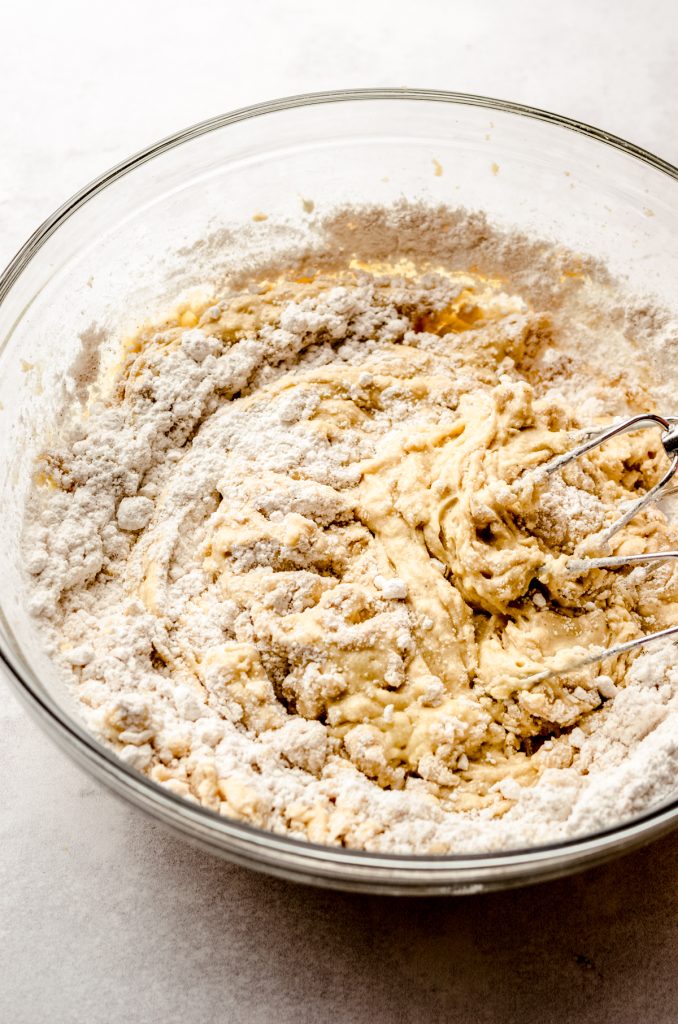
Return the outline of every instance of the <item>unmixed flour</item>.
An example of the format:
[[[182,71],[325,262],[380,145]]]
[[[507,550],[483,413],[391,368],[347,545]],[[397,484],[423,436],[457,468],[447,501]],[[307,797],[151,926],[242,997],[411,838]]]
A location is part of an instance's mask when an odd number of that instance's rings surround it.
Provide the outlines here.
[[[115,372],[99,370],[97,333],[89,335],[73,373],[68,425],[41,455],[26,516],[24,547],[30,606],[92,729],[127,763],[175,793],[226,815],[300,838],[383,851],[448,852],[506,849],[566,838],[614,825],[673,796],[678,765],[678,659],[671,645],[524,687],[520,680],[561,657],[631,639],[676,621],[678,576],[672,566],[567,575],[565,559],[595,550],[595,538],[625,500],[651,485],[663,467],[659,446],[646,434],[620,439],[545,481],[538,467],[571,446],[577,429],[667,400],[667,382],[656,383],[678,345],[674,320],[625,299],[600,267],[540,242],[494,230],[478,214],[403,205],[394,208],[341,211],[323,224],[317,246],[230,278],[207,304],[182,307],[126,344]],[[628,553],[677,547],[675,528],[662,510],[647,509],[617,537],[614,551]],[[635,374],[608,372],[641,346],[646,355]]]

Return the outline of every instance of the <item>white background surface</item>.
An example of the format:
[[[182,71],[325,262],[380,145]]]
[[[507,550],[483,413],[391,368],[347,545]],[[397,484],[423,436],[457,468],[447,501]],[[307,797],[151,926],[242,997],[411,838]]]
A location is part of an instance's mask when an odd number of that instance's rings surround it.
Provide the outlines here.
[[[450,901],[404,902],[317,892],[275,882],[220,863],[177,843],[93,784],[46,741],[0,679],[0,1021],[14,1024],[115,1022],[228,1024],[459,1021],[465,1024],[646,1021],[669,1024],[676,1020],[678,846],[675,837],[584,876],[513,893]],[[90,0],[4,0],[0,8],[0,264],[4,264],[32,229],[75,189],[123,157],[174,130],[235,107],[286,94],[338,87],[401,85],[479,92],[543,107],[595,124],[678,162],[678,14],[674,0],[569,0],[559,5],[519,0],[343,0],[339,3],[212,0],[120,0],[106,5]]]

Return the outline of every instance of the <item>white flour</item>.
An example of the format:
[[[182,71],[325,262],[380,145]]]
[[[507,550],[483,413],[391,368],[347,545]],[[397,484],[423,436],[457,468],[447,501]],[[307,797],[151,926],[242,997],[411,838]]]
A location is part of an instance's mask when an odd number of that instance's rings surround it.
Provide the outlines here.
[[[395,358],[404,339],[434,360],[442,339],[425,331],[424,316],[445,308],[459,296],[461,283],[430,273],[413,282],[390,275],[383,286],[367,275],[351,287],[282,296],[276,317],[266,308],[266,285],[240,294],[241,282],[231,282],[232,292],[199,314],[199,325],[148,331],[142,356],[130,355],[116,398],[104,395],[80,414],[98,363],[89,344],[75,370],[71,424],[41,461],[42,477],[27,511],[25,563],[30,576],[30,607],[81,703],[86,724],[127,762],[181,796],[270,829],[317,841],[399,852],[481,851],[529,846],[607,828],[675,796],[678,773],[678,660],[674,646],[648,650],[633,662],[622,687],[602,675],[582,724],[546,741],[532,758],[542,769],[534,785],[522,785],[510,774],[493,787],[505,813],[497,818],[495,806],[455,810],[454,797],[438,799],[436,763],[396,780],[395,789],[378,785],[371,736],[354,728],[342,753],[323,716],[312,710],[324,685],[311,658],[290,684],[280,647],[262,642],[285,616],[300,615],[317,597],[338,556],[334,537],[346,538],[353,527],[348,495],[361,475],[355,464],[374,455],[381,437],[405,423],[414,430],[418,413],[404,389],[389,388],[368,430],[346,421],[337,437],[309,431],[321,397],[314,386],[267,404],[246,401],[293,369],[319,373],[354,367],[389,345]],[[562,278],[569,256],[519,238],[492,233],[475,215],[405,208],[363,214],[364,230],[356,240],[343,213],[325,228],[327,252],[290,255],[290,265],[328,268],[350,255],[348,242],[367,259],[429,256],[453,270],[472,266],[507,277],[506,291],[524,296],[530,307],[502,296],[501,329],[508,338],[539,337],[534,373],[542,393],[557,405],[576,405],[581,418],[612,417],[656,400],[665,415],[673,384],[648,385],[647,371],[611,387],[597,376],[613,352],[618,362],[640,343],[650,367],[660,373],[675,360],[678,332],[673,321],[624,302],[601,272],[589,267],[579,278]],[[279,571],[257,618],[223,595],[203,551],[219,509],[236,509],[247,498],[267,526],[258,538],[230,539],[229,564],[241,579]],[[559,479],[540,508],[540,527],[565,546],[600,527],[600,504],[594,496]],[[237,682],[228,689],[209,653],[225,642],[233,646],[258,645],[263,669],[255,697]],[[410,642],[406,583],[376,565],[370,571],[389,633]],[[461,372],[437,397],[442,425],[469,386]],[[322,538],[307,548],[288,532],[311,518]],[[513,358],[505,356],[498,372],[506,381],[522,380]],[[397,691],[403,666],[397,656],[389,662],[387,685]],[[367,369],[352,388],[356,403],[374,384]],[[659,592],[668,577],[646,575],[648,592]],[[385,705],[384,720],[393,722],[395,704]],[[462,751],[456,766],[463,772],[470,759]],[[429,703],[439,699],[433,675]],[[345,625],[337,606],[338,634]],[[289,710],[292,685],[297,711]]]

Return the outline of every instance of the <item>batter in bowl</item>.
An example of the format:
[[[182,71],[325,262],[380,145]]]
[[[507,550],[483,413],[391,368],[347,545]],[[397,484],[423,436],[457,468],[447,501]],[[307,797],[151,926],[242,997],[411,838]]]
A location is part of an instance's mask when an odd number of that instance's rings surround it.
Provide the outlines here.
[[[571,384],[603,423],[615,412],[645,410],[652,404],[645,380],[612,380],[594,365],[574,364],[559,333],[563,312],[538,307],[505,276],[413,258],[385,261],[351,258],[262,274],[141,331],[125,345],[116,373],[91,388],[88,406],[41,458],[26,529],[26,560],[32,579],[32,608],[71,679],[89,725],[129,763],[176,793],[226,815],[302,838],[374,849],[422,852],[492,848],[560,837],[586,828],[587,775],[596,758],[616,770],[613,743],[631,749],[648,736],[631,736],[621,694],[647,658],[619,658],[528,686],[526,678],[558,660],[634,638],[677,621],[678,571],[669,563],[647,570],[594,570],[573,577],[564,567],[571,555],[637,553],[678,547],[678,532],[661,509],[647,508],[602,551],[596,541],[624,503],[651,486],[665,468],[661,446],[647,433],[621,437],[548,478],[537,469],[574,445],[582,421]],[[676,670],[670,652],[652,655],[658,691],[644,700],[656,755],[666,762],[663,733],[675,736]],[[557,296],[563,267],[554,257],[544,266]],[[567,283],[574,293],[591,286],[590,274]]]

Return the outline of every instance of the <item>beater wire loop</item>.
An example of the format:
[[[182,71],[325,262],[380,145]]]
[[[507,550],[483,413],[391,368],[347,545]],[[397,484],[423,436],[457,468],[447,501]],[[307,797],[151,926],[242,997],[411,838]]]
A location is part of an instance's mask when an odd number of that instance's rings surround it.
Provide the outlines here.
[[[538,470],[550,476],[578,458],[597,448],[616,436],[648,428],[660,428],[663,448],[670,461],[669,467],[661,479],[641,497],[626,504],[622,515],[596,538],[602,547],[647,506],[665,497],[678,494],[678,486],[667,488],[678,471],[678,417],[665,418],[656,414],[639,414],[605,429],[579,432],[586,440],[573,449],[554,458]],[[643,646],[678,634],[678,624],[580,658],[562,667],[548,668],[524,678],[522,684],[528,687],[549,679],[599,663],[609,658],[621,655]],[[565,571],[574,575],[579,575],[594,569],[612,569],[641,564],[661,563],[678,558],[678,550],[637,554],[568,560]]]

